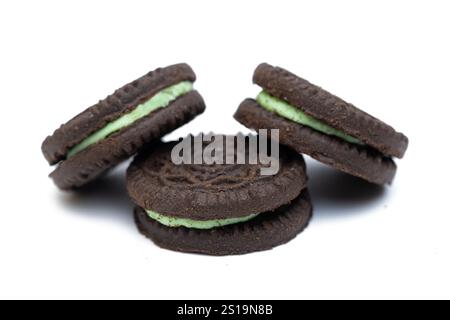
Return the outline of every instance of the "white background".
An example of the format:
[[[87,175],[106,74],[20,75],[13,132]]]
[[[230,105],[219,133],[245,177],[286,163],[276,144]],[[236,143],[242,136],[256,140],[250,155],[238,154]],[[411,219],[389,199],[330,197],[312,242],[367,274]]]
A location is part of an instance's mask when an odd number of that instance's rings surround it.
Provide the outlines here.
[[[41,1],[0,1],[1,164],[0,239],[0,298],[408,298],[450,298],[450,230],[448,149],[450,62],[450,8],[447,1],[248,1]],[[40,151],[41,141],[62,123],[124,84],[155,68],[187,61],[198,74],[197,88],[207,101],[207,113],[168,137],[173,138],[203,131],[234,133],[247,130],[233,120],[232,115],[242,100],[259,92],[251,83],[252,72],[260,61],[280,65],[325,88],[384,120],[410,137],[410,147],[405,158],[399,162],[398,176],[392,187],[378,189],[308,160],[311,191],[314,199],[315,217],[307,230],[291,243],[271,251],[244,256],[219,258],[176,253],[159,249],[137,232],[132,219],[132,206],[124,190],[124,166],[83,194],[60,193],[47,176],[51,171]]]

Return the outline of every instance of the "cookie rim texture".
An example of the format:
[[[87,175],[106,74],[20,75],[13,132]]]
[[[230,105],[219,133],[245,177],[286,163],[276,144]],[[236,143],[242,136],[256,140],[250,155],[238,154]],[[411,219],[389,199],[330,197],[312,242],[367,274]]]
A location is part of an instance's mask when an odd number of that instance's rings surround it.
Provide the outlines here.
[[[159,247],[174,251],[218,256],[233,255],[241,255],[261,251],[266,251],[287,243],[292,240],[308,226],[313,214],[313,208],[308,191],[304,190],[301,194],[288,205],[283,206],[274,212],[263,213],[252,220],[246,222],[208,230],[189,229],[184,227],[171,228],[167,227],[148,217],[144,209],[136,207],[134,212],[135,222],[140,233],[150,239]]]
[[[188,64],[182,63],[154,70],[122,87],[109,96],[105,99],[90,107],[61,126],[51,135],[46,138],[42,144],[41,150],[49,164],[53,165],[66,159],[68,151],[86,138],[103,127],[127,113],[140,104],[148,100],[157,93],[165,88],[183,81],[189,81],[194,82],[197,76]]]
[[[396,164],[392,159],[369,147],[349,143],[341,139],[318,132],[310,128],[283,118],[262,108],[254,99],[247,99],[242,102],[234,116],[236,120],[245,126],[252,129],[276,128],[280,130],[280,143],[300,153],[306,154],[319,161],[335,168],[339,170],[373,183],[381,185],[387,184],[391,184],[396,174]]]
[[[296,198],[306,186],[307,180],[305,163],[302,156],[280,145],[280,170],[276,176],[254,177],[240,185],[227,189],[227,181],[223,182],[223,186],[219,184],[214,187],[203,188],[199,185],[185,186],[164,183],[160,172],[156,173],[149,169],[168,154],[176,142],[170,142],[148,150],[138,155],[128,169],[127,174],[127,188],[130,198],[140,207],[174,217],[201,220],[223,219],[241,217],[275,210]],[[169,166],[177,166],[167,162]]]
[[[404,135],[382,121],[357,108],[353,105],[330,93],[323,89],[280,67],[275,67],[263,62],[256,68],[253,78],[253,82],[261,87],[275,97],[286,101],[313,117],[325,123],[334,128],[342,131],[347,134],[356,138],[384,154],[402,159],[408,146],[408,138]]]
[[[164,108],[159,109],[147,116],[139,120],[132,125],[117,132],[105,139],[93,145],[70,158],[60,163],[57,167],[50,175],[56,185],[63,190],[70,190],[79,188],[87,184],[101,175],[111,168],[132,156],[145,146],[157,141],[166,134],[178,128],[192,120],[206,109],[203,98],[196,90],[180,97]]]

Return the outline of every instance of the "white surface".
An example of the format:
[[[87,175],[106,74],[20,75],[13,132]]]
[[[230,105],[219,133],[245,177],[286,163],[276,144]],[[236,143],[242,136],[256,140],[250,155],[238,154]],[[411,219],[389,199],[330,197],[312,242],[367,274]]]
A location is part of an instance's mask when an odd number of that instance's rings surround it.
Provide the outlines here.
[[[448,1],[317,1],[306,3],[298,1],[121,1],[1,1],[0,6],[0,76],[2,123],[0,127],[3,147],[0,219],[0,298],[393,298],[450,298],[450,232],[448,151],[450,50],[449,34],[450,26]],[[175,253],[159,249],[136,232],[131,215],[131,204],[125,196],[123,166],[88,194],[79,195],[60,193],[47,177],[50,169],[40,152],[40,142],[59,125],[125,83],[157,67],[184,61],[190,63],[199,77],[196,86],[207,101],[207,113],[170,136],[177,137],[202,131],[233,133],[246,130],[231,118],[240,101],[259,92],[251,83],[252,73],[257,64],[264,61],[285,67],[370,112],[408,135],[411,143],[404,160],[398,161],[399,169],[395,184],[382,192],[309,160],[309,172],[316,215],[308,229],[294,241],[273,251],[237,257],[217,258]]]

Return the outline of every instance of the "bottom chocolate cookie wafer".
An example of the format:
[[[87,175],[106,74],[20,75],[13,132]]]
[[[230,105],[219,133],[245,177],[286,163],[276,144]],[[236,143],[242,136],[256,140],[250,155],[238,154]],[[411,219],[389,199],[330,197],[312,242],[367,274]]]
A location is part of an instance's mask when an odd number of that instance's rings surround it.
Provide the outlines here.
[[[267,250],[286,243],[293,239],[306,228],[312,216],[312,206],[308,192],[304,191],[301,195],[290,204],[284,206],[273,212],[263,213],[248,221],[209,229],[199,229],[183,227],[169,227],[158,221],[145,210],[139,207],[135,208],[135,220],[140,232],[162,248],[182,252],[221,256],[228,255],[238,255]]]
[[[280,143],[291,148],[297,152],[306,154],[319,161],[349,174],[366,180],[373,183],[382,185],[393,181],[397,169],[396,165],[392,159],[369,147],[350,143],[336,137],[320,133],[308,127],[292,121],[288,121],[264,109],[254,99],[246,99],[240,106],[234,116],[237,121],[249,128],[256,129],[275,128],[279,129],[280,139]]]

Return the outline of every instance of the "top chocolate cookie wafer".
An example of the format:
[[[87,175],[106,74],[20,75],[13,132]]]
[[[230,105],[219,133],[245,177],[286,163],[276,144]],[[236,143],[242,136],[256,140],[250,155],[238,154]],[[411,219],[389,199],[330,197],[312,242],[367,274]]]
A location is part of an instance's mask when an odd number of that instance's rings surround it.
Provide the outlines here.
[[[127,173],[127,189],[132,200],[142,208],[173,217],[200,220],[223,219],[235,218],[272,211],[290,203],[306,188],[307,178],[305,171],[305,164],[301,155],[282,147],[280,148],[279,171],[276,175],[265,176],[261,174],[261,170],[265,165],[260,163],[254,164],[174,164],[171,157],[173,149],[179,142],[171,142],[154,147],[139,154],[130,166]],[[223,145],[222,153],[226,156],[227,146]],[[236,141],[237,137],[231,136],[228,138]],[[226,139],[226,136],[218,135],[216,137]],[[203,150],[209,143],[203,142]],[[232,148],[236,150],[237,141]],[[249,157],[247,148],[245,158]]]
[[[189,65],[182,63],[163,68],[159,68],[128,84],[117,90],[105,99],[90,107],[80,114],[64,124],[50,136],[46,138],[42,145],[42,151],[45,157],[50,164],[55,164],[68,158],[70,150],[94,133],[103,128],[109,123],[134,109],[135,107],[148,100],[162,90],[171,86],[184,82],[194,82],[196,78],[195,74]]]
[[[370,115],[338,97],[282,68],[264,63],[258,66],[254,74],[253,81],[274,97],[285,101],[312,117],[335,129],[339,130],[349,136],[379,151],[385,155],[401,158],[403,157],[408,146],[408,138],[404,135],[396,131],[390,126],[378,119]]]

